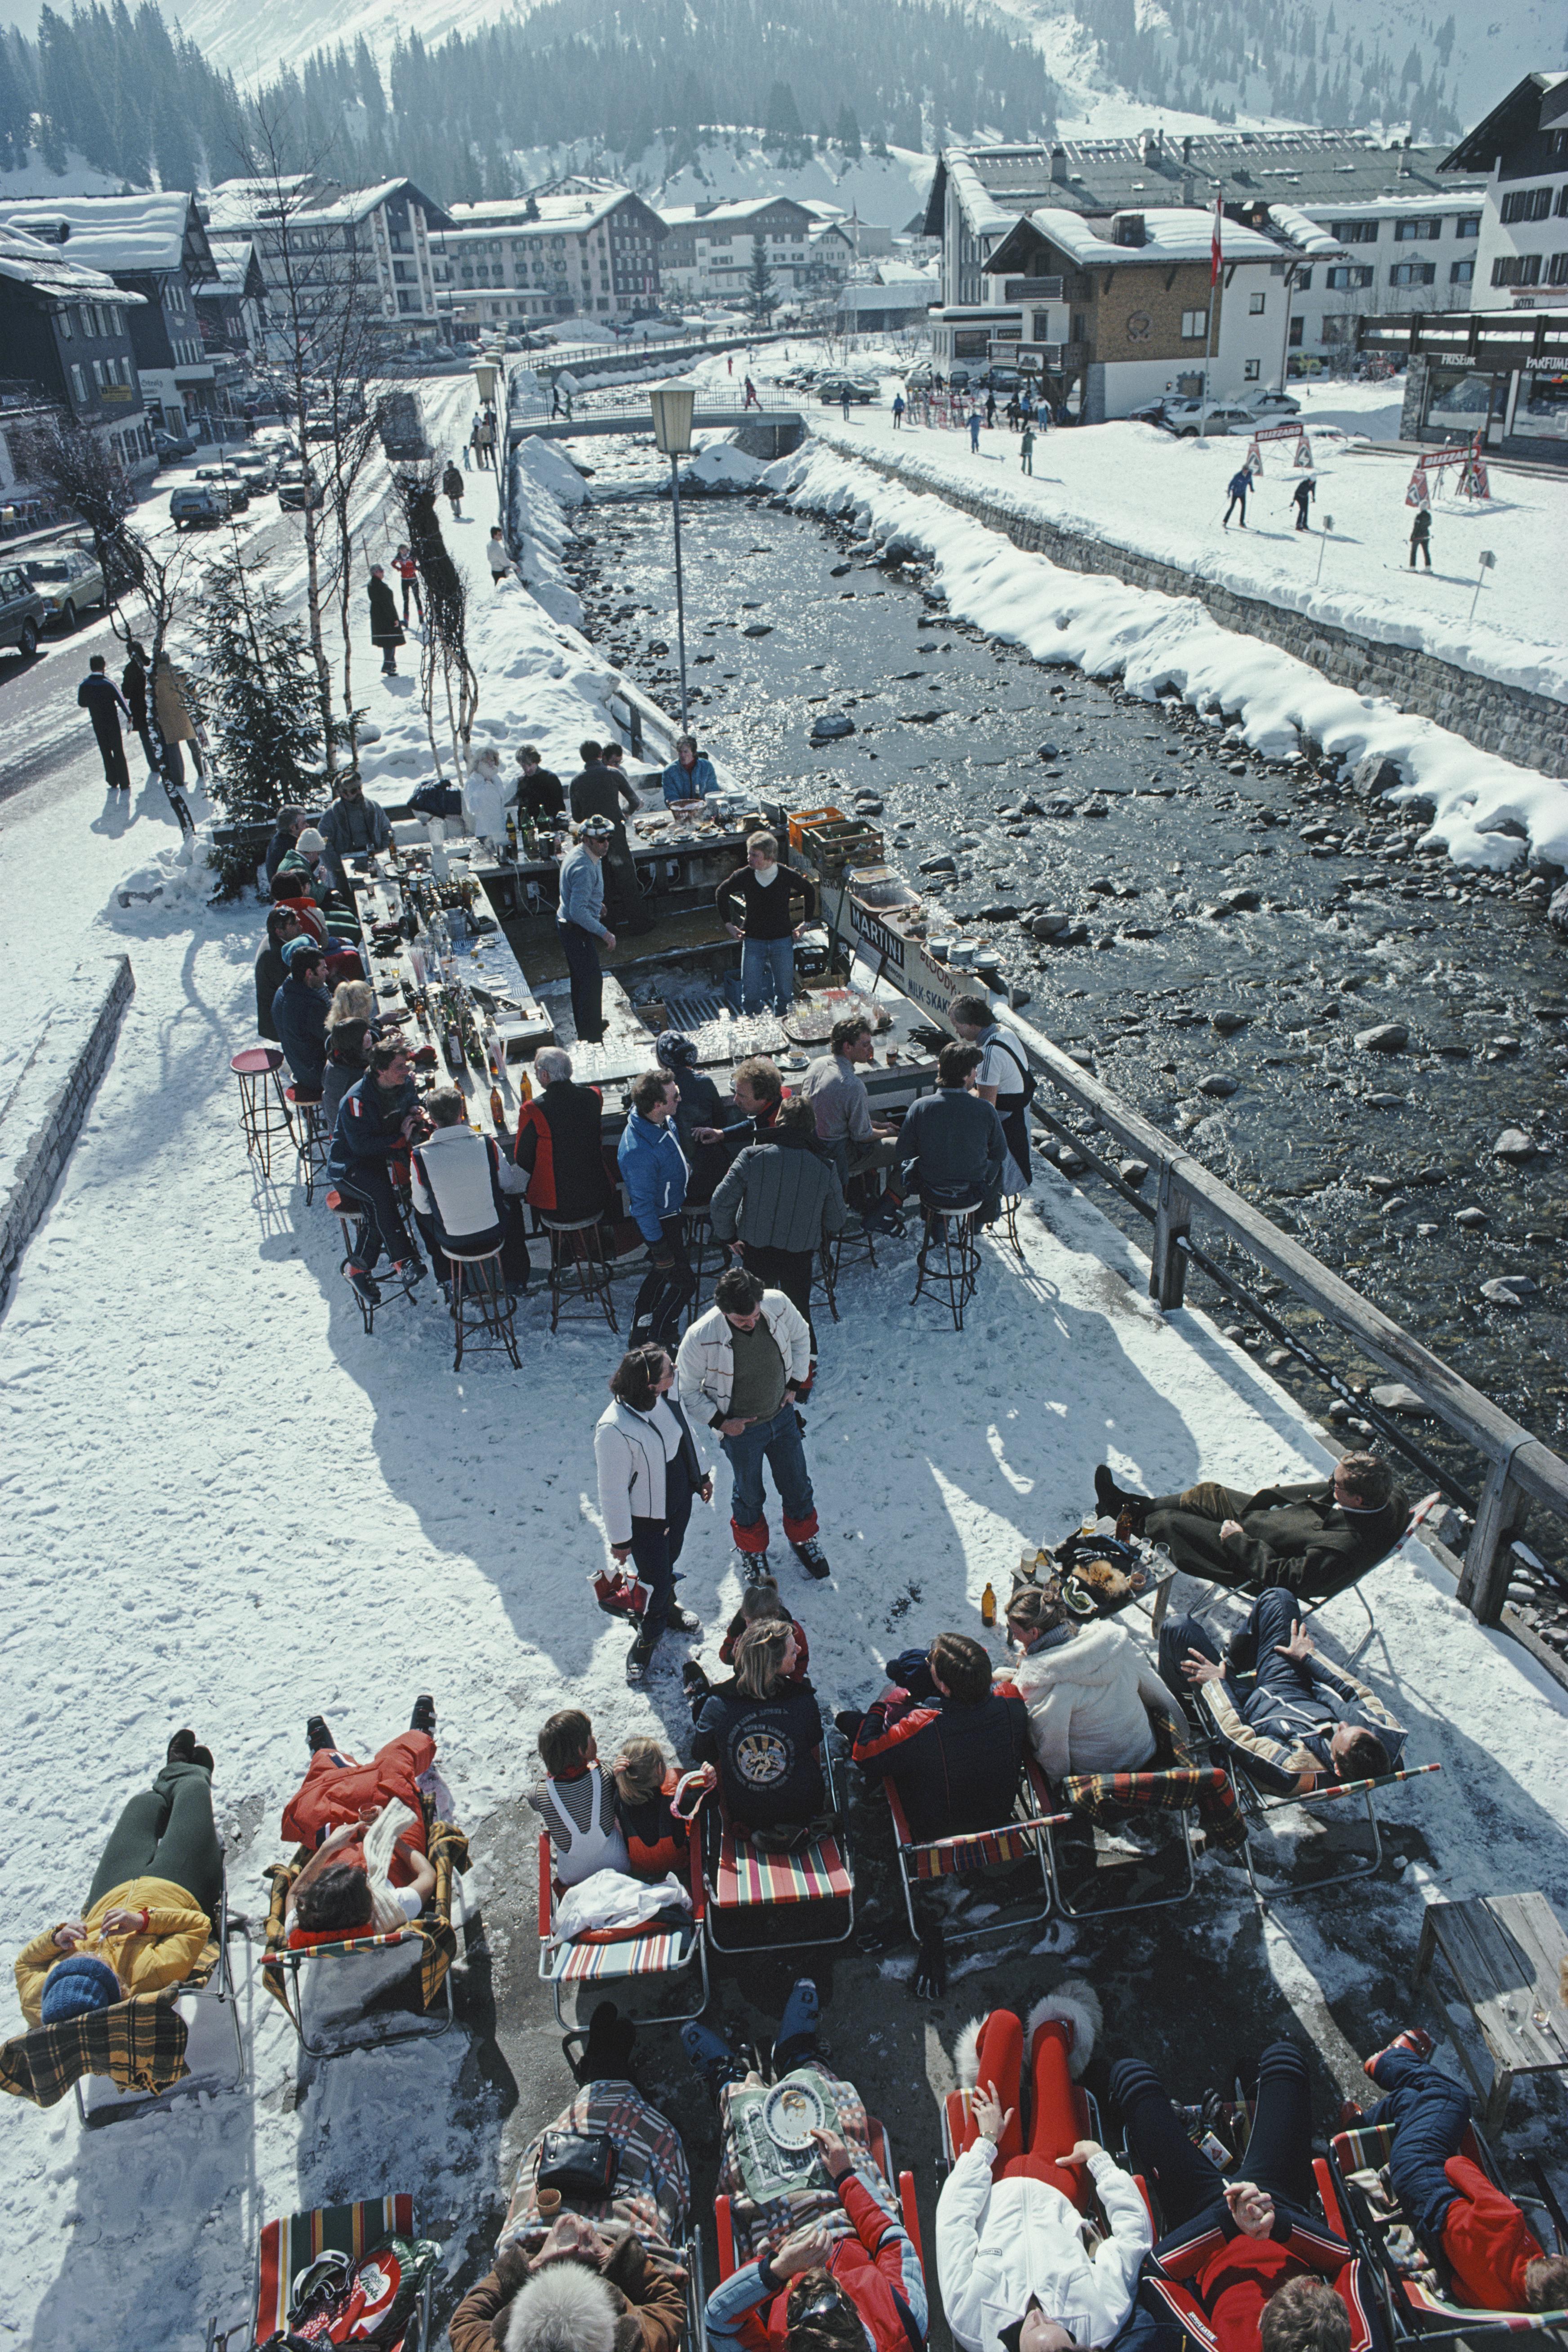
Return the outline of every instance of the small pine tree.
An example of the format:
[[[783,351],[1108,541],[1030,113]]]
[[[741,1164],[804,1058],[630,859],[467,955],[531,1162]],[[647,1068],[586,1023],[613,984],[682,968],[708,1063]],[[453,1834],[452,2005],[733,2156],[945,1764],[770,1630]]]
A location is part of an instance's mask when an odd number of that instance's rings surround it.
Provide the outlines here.
[[[753,234],[745,299],[748,315],[759,329],[765,328],[777,301],[774,278],[769,264],[765,238],[760,230]]]
[[[257,824],[290,802],[310,805],[320,797],[321,746],[319,687],[303,626],[285,615],[278,596],[237,554],[216,566],[209,577],[205,620],[206,652],[198,679],[198,702],[215,735],[215,758],[207,789],[230,823]]]

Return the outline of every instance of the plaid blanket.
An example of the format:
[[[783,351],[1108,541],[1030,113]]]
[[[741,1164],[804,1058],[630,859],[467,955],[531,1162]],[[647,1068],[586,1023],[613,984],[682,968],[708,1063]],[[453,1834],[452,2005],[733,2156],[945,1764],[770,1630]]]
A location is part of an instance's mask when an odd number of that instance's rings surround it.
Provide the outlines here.
[[[748,2260],[763,2243],[809,2224],[822,2228],[831,2236],[856,2234],[837,2190],[827,2182],[759,2204],[747,2195],[741,2169],[736,2134],[729,2116],[731,2094],[739,2085],[727,2085],[721,2091],[721,2150],[717,2190],[730,2196],[739,2260]],[[868,2186],[880,2180],[871,2155],[866,2109],[855,2086],[814,2061],[813,2072],[831,2094],[837,2111],[837,2126]]]
[[[451,1923],[451,1888],[453,1874],[466,1874],[470,1866],[467,1835],[454,1824],[435,1819],[433,1799],[422,1792],[421,1802],[426,1813],[426,1853],[436,1874],[436,1887],[420,1919],[410,1924],[409,1931],[418,1936],[424,1948],[420,1964],[421,1995],[426,2010],[432,2006],[457,1952],[456,1933]],[[262,1977],[268,1990],[286,2010],[289,2007],[280,1955],[288,1948],[285,1926],[289,1891],[311,1855],[301,1846],[286,1864],[271,1865],[265,1874],[271,1880],[271,1895],[266,1933]],[[374,1949],[392,1939],[374,1936],[344,1939],[346,1946]]]
[[[582,2087],[568,2107],[547,2126],[548,2131],[607,2132],[618,2153],[618,2165],[614,2192],[608,2200],[573,2200],[573,2210],[597,2221],[623,2221],[649,2249],[669,2257],[684,2246],[690,2222],[690,2185],[686,2156],[679,2131],[626,2080],[605,2079]],[[498,2251],[515,2239],[538,2245],[547,2229],[539,2213],[535,2191],[544,2131],[529,2144],[521,2159],[509,2211],[498,2242]]]
[[[1151,1716],[1156,1744],[1155,1766],[1139,1771],[1068,1776],[1059,1786],[1062,1803],[1105,1825],[1142,1811],[1194,1809],[1212,1842],[1232,1852],[1244,1851],[1248,1836],[1230,1776],[1223,1768],[1199,1766],[1186,1739],[1166,1716]]]
[[[46,2108],[58,2102],[78,2080],[88,2074],[108,2075],[122,2089],[157,2095],[190,2073],[184,2058],[188,2030],[174,2003],[182,1993],[202,1990],[217,1968],[220,1954],[216,1937],[210,1938],[190,1975],[181,1984],[138,1996],[61,2023],[33,2028],[0,2045],[0,2088]]]

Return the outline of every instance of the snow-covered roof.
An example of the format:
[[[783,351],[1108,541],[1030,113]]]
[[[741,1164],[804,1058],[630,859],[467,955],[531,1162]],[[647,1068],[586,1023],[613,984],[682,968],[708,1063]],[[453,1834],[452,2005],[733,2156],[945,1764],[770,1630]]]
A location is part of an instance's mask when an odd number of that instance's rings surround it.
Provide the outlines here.
[[[54,242],[59,226],[68,228],[70,256],[87,267],[128,275],[178,272],[184,258],[192,206],[191,194],[174,191],[118,196],[38,198],[0,203],[0,222]],[[191,258],[195,274],[204,274],[203,238],[198,231]]]
[[[977,235],[1005,235],[1020,216],[1019,208],[1007,209],[998,203],[985,187],[968,153],[954,151],[945,158],[948,173],[971,231]]]
[[[320,188],[323,193],[334,184],[319,182],[312,173],[282,174],[276,182],[268,176],[229,179],[214,186],[202,201],[209,235],[233,234],[279,217],[280,211],[290,217]]]
[[[32,288],[36,292],[69,303],[108,299],[124,308],[142,306],[145,299],[142,295],[122,290],[107,273],[67,259],[58,243],[47,243],[0,222],[0,278]]]
[[[1373,196],[1364,196],[1342,202],[1320,201],[1293,208],[1321,223],[1339,218],[1360,219],[1415,215],[1434,217],[1457,207],[1479,210],[1483,205],[1487,183],[1479,179],[1468,186],[1460,184],[1445,189],[1441,194],[1389,190]]]
[[[255,257],[255,247],[252,239],[211,239],[210,247],[218,275],[208,289],[197,289],[218,294],[242,294]]]
[[[749,224],[761,215],[780,205],[787,205],[798,211],[812,213],[815,208],[792,196],[774,194],[752,198],[738,199],[708,206],[685,205],[658,208],[667,226],[728,229]]]
[[[920,264],[895,257],[884,257],[876,261],[874,268],[875,281],[887,286],[900,286],[916,282],[929,286],[940,277],[940,264],[936,261]]]
[[[1285,238],[1301,253],[1315,256],[1336,255],[1342,250],[1340,243],[1302,208],[1288,205],[1271,205],[1268,208],[1269,217]]]
[[[1121,246],[1094,233],[1078,214],[1056,208],[1036,209],[1027,215],[1031,226],[1081,266],[1095,268],[1141,263],[1207,260],[1211,253],[1215,217],[1209,210],[1194,207],[1165,207],[1143,212],[1145,243],[1141,246]],[[1221,255],[1226,262],[1277,261],[1280,254],[1275,240],[1225,217],[1221,225]],[[1000,256],[994,255],[988,268],[994,268]]]

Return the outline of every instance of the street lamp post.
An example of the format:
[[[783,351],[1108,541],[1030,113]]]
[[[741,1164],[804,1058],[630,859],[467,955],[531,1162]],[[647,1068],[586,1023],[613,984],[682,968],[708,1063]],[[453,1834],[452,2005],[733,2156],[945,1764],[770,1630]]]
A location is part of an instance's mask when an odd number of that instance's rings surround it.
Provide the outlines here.
[[[679,461],[691,452],[691,427],[696,394],[694,384],[676,382],[647,387],[657,448],[670,457],[679,648],[680,720],[682,733],[689,733],[687,674],[679,478]]]

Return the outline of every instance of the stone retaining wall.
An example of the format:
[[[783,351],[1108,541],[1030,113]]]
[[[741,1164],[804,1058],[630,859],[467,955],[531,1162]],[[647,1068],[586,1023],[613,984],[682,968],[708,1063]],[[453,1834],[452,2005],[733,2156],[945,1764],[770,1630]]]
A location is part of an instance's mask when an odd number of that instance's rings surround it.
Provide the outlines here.
[[[1468,671],[1419,650],[1355,635],[1258,597],[1244,595],[1179,568],[1020,511],[1011,504],[948,484],[917,465],[904,466],[868,452],[854,451],[858,462],[968,513],[1027,551],[1042,553],[1062,569],[1112,576],[1126,583],[1201,601],[1220,626],[1269,642],[1359,694],[1386,697],[1401,709],[1427,718],[1483,750],[1554,776],[1568,776],[1568,705]]]
[[[4,1307],[23,1251],[42,1221],[86,1115],[93,1093],[112,1052],[135,983],[128,958],[121,956],[78,968],[67,998],[52,1013],[0,1113],[0,1307]]]

